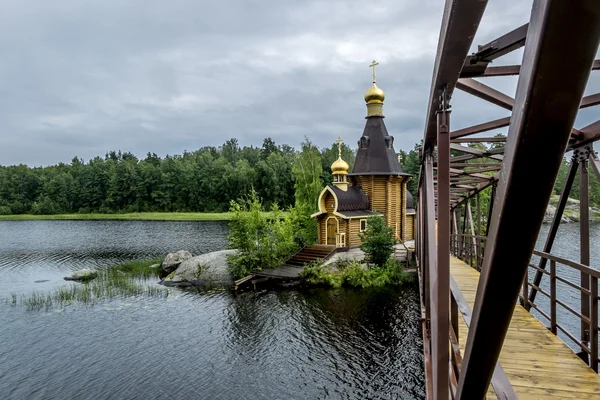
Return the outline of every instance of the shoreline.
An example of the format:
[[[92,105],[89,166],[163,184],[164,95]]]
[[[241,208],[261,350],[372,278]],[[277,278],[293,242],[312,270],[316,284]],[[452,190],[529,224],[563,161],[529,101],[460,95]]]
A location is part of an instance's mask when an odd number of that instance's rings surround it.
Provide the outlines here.
[[[102,220],[155,221],[228,221],[232,219],[233,213],[228,212],[216,213],[156,212],[144,212],[140,213],[104,214],[97,213],[83,214],[67,214],[45,215],[20,214],[14,215],[0,215],[0,221],[20,221],[43,220]],[[271,213],[264,213],[268,215]]]

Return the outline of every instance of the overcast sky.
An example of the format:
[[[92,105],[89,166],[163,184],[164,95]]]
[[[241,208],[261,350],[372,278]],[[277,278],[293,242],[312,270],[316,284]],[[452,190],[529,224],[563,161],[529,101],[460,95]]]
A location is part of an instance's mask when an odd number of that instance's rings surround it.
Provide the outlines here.
[[[148,151],[163,156],[210,145],[217,146],[236,136],[241,144],[260,146],[265,137],[297,147],[305,135],[320,147],[329,146],[340,135],[354,148],[364,126],[366,109],[362,95],[371,86],[370,60],[379,60],[378,85],[387,93],[384,108],[388,130],[395,136],[396,149],[411,149],[423,136],[424,120],[444,1],[440,0],[327,1],[295,0],[263,1],[136,0],[0,0],[0,165],[24,163],[32,166],[69,162],[75,155],[86,160],[111,150],[130,151],[142,158]],[[474,46],[488,41],[528,21],[532,1],[490,1]],[[453,129],[509,114],[505,111],[457,92],[454,100]],[[514,97],[516,78],[494,78],[485,82]],[[517,52],[503,63],[518,62],[523,52]]]

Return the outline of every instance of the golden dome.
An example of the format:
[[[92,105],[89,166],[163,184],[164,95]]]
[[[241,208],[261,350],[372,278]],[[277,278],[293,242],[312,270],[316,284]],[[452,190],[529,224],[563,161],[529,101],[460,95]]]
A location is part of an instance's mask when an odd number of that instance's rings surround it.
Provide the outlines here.
[[[374,103],[383,103],[384,99],[385,99],[385,95],[383,90],[377,87],[375,83],[373,83],[373,86],[366,92],[364,97],[367,104]]]
[[[332,174],[336,175],[347,174],[349,169],[349,164],[343,160],[340,155],[337,160],[333,162],[331,166]]]

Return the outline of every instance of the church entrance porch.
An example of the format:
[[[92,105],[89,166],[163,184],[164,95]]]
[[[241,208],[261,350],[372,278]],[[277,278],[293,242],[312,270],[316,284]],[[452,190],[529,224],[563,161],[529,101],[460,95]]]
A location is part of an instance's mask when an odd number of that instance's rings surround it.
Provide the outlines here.
[[[327,226],[327,240],[326,244],[328,245],[335,246],[337,245],[337,238],[339,222],[338,222],[337,218],[333,217],[329,217],[326,224]]]

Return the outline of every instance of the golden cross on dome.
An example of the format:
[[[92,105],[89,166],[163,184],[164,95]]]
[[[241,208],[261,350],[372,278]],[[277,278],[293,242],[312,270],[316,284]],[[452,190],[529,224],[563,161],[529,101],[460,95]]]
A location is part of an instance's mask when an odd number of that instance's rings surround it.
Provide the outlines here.
[[[373,83],[376,83],[376,69],[375,69],[378,64],[379,66],[379,63],[374,60],[373,60],[371,65],[368,66],[373,68]]]
[[[342,140],[341,136],[338,136],[337,143],[338,141],[338,155],[340,159],[341,157],[341,152],[342,152],[341,148]]]

